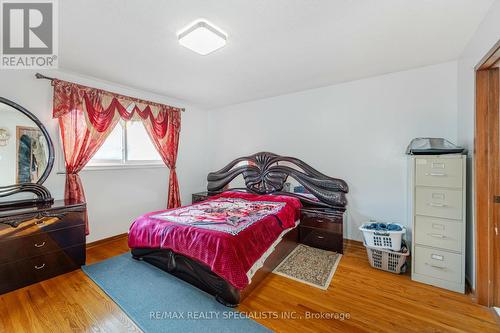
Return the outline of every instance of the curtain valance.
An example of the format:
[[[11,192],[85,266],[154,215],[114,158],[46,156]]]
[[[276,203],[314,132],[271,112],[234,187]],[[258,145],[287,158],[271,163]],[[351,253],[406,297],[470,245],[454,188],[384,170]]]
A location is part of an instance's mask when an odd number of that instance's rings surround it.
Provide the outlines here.
[[[150,122],[154,130],[157,137],[163,138],[167,131],[167,124],[171,121],[175,122],[175,129],[180,130],[180,111],[184,110],[180,108],[139,99],[77,84],[65,81],[55,79],[51,82],[54,87],[54,100],[53,117],[58,118],[75,109],[86,109],[87,113],[87,119],[97,131],[103,132],[108,128],[117,113],[123,120],[130,120],[139,118]]]
[[[166,166],[170,169],[168,198],[167,207],[169,208],[181,206],[180,196],[176,170],[176,164],[181,124],[181,113],[183,109],[118,94],[65,81],[55,79],[51,82],[54,87],[53,110],[53,117],[58,119],[60,127],[67,173],[65,197],[72,200],[85,201],[85,197],[82,184],[78,174],[102,145],[120,119],[142,121],[145,129]]]

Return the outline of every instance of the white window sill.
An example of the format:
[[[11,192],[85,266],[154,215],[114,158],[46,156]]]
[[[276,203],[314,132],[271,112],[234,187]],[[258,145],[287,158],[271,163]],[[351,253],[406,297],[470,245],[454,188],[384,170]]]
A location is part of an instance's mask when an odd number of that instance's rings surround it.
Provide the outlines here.
[[[139,169],[150,169],[163,168],[167,168],[166,164],[160,163],[138,163],[136,164],[116,164],[102,165],[98,165],[86,166],[81,172],[104,171],[109,170],[116,170]],[[63,170],[58,170],[57,174],[66,174],[66,172],[63,168]]]

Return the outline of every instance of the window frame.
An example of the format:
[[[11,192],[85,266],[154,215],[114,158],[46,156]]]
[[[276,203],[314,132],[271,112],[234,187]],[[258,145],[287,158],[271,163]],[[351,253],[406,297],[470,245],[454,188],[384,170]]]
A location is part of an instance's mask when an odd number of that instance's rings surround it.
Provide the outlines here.
[[[132,161],[127,159],[128,155],[127,146],[127,121],[120,120],[117,126],[123,126],[122,143],[122,157],[120,160],[108,159],[110,160],[102,159],[94,160],[93,164],[87,164],[82,170],[82,172],[87,171],[110,170],[129,169],[152,168],[167,168],[162,159],[156,160],[142,160]],[[58,160],[58,174],[65,174],[66,172],[63,147],[61,137],[59,137],[59,152],[60,152]]]

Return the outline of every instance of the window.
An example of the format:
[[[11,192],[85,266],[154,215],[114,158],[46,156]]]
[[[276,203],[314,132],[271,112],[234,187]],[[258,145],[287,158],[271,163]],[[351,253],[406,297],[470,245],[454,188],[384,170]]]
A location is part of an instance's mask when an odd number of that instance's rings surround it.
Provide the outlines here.
[[[122,167],[133,166],[156,165],[164,165],[160,155],[157,151],[141,121],[127,121],[129,122],[120,121],[111,132],[104,143],[87,165],[87,169],[106,167]]]

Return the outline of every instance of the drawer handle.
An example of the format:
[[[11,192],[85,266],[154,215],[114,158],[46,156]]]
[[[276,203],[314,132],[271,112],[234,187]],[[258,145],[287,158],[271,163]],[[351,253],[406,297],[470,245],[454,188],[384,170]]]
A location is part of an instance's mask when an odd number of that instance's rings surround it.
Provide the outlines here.
[[[440,234],[430,233],[426,234],[432,237],[444,239],[448,237],[447,236]]]
[[[315,221],[318,223],[323,223],[326,221],[322,219],[316,219]]]
[[[435,254],[431,254],[431,258],[435,260],[444,261],[444,257],[443,255]]]
[[[39,244],[35,243],[34,245],[36,248],[40,248],[44,246],[46,243],[45,241]]]
[[[434,207],[447,207],[447,205],[445,204],[430,202],[432,203],[428,203],[429,206]]]
[[[427,173],[424,175],[428,176],[439,177],[444,177],[448,174],[444,173]]]
[[[38,270],[43,269],[45,267],[45,263],[43,263],[43,264],[39,266],[35,265],[34,268]]]
[[[443,169],[445,168],[445,164],[441,162],[432,162],[431,164],[431,168],[434,169]]]
[[[444,270],[447,268],[445,267],[432,264],[430,264],[426,262],[425,264],[433,268],[440,269],[440,270]]]
[[[317,236],[318,239],[324,239],[324,236]]]

